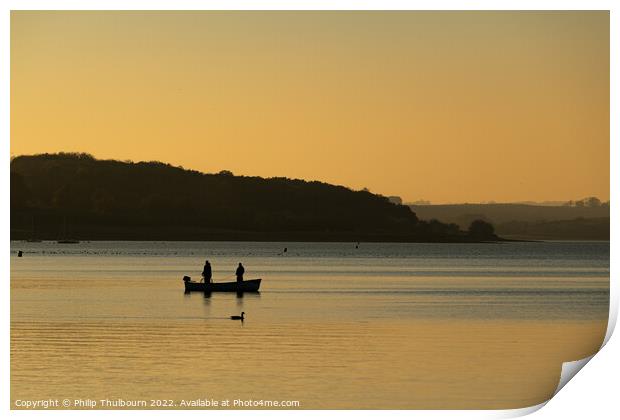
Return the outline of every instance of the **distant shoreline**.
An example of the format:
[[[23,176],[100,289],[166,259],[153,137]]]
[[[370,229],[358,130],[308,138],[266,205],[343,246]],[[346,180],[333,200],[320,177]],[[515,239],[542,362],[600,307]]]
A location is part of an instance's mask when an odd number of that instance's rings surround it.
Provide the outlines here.
[[[394,243],[488,243],[511,242],[528,242],[520,240],[499,238],[493,240],[476,240],[465,235],[457,237],[437,239],[421,238],[415,238],[410,235],[396,235],[392,233],[346,232],[267,232],[245,231],[215,230],[200,228],[178,227],[161,228],[157,229],[149,228],[133,228],[129,229],[121,227],[98,229],[75,227],[65,239],[73,239],[81,241],[196,241],[265,242],[310,242],[377,243],[381,242]],[[40,235],[32,235],[26,230],[11,230],[10,241],[25,241],[35,239],[45,241],[55,241],[62,239],[55,233],[42,231]]]
[[[66,244],[67,246],[78,245],[81,243],[100,242],[254,242],[258,243],[262,242],[283,243],[347,243],[354,244],[358,242],[354,241],[334,240],[303,240],[299,239],[291,240],[267,240],[225,239],[129,239],[77,239],[78,242],[74,244]],[[453,241],[437,241],[433,242],[427,241],[402,241],[382,240],[360,241],[359,244],[370,243],[394,243],[402,244],[406,243],[419,244],[494,244],[520,242],[526,243],[535,242],[609,242],[600,240],[563,240],[559,241],[553,240],[529,240],[499,239],[495,241],[463,241],[459,242]],[[57,243],[56,239],[43,239],[36,241],[29,241],[26,239],[19,239],[11,238],[10,242],[35,243]]]

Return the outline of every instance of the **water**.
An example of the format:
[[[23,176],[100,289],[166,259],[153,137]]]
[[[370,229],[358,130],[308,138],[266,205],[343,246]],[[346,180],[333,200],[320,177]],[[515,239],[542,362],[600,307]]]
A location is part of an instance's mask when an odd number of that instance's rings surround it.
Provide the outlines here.
[[[301,408],[515,408],[536,404],[550,397],[557,384],[562,362],[582,358],[596,351],[604,338],[609,306],[609,242],[552,242],[485,244],[375,244],[327,243],[192,242],[100,242],[69,244],[11,242],[11,400],[58,398],[78,399],[171,400],[173,404],[192,399],[298,401]],[[246,278],[262,277],[261,294],[215,294],[206,299],[201,293],[183,294],[183,274],[198,279],[205,257],[212,261],[214,281],[232,281],[239,260],[246,266]],[[227,319],[243,310],[248,318],[243,324]],[[17,250],[24,250],[24,258],[17,258]]]

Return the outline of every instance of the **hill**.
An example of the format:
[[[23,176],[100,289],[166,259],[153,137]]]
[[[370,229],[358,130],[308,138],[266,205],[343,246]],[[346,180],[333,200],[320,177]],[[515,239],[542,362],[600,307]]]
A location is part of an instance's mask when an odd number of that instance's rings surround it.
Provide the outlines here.
[[[609,240],[610,236],[610,217],[602,218],[578,218],[566,220],[527,222],[519,221],[505,222],[498,225],[498,230],[503,237],[515,239],[548,240]]]
[[[455,225],[421,221],[409,207],[390,202],[388,198],[365,191],[354,191],[342,186],[293,179],[238,176],[226,171],[215,174],[206,174],[158,162],[124,162],[113,160],[98,160],[87,154],[61,153],[14,157],[11,162],[11,239],[24,239],[31,237],[54,239],[65,236],[81,239],[257,240],[309,240],[358,241],[381,240],[404,241],[467,241],[496,239],[492,228],[470,233],[459,230]],[[68,232],[62,232],[65,220]]]
[[[546,239],[569,240],[609,240],[610,209],[608,204],[593,206],[560,206],[504,203],[506,204],[460,204],[438,205],[409,205],[420,218],[435,218],[445,223],[455,223],[461,227],[468,226],[472,220],[481,219],[493,224],[496,228],[496,233],[503,237],[517,239]]]

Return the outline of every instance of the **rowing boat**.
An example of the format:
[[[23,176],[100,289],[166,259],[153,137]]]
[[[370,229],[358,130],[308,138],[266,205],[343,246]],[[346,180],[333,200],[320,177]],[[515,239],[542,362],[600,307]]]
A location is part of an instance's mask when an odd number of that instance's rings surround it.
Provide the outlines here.
[[[205,283],[190,281],[184,281],[186,292],[199,291],[210,293],[211,292],[258,292],[260,287],[261,279],[253,279],[245,281],[237,282]]]

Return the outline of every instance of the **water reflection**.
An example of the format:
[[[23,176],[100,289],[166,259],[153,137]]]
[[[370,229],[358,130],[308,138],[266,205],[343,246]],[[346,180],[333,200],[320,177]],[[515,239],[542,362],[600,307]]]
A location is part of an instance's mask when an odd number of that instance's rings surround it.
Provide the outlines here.
[[[604,336],[609,304],[609,243],[510,243],[499,246],[488,244],[367,244],[356,250],[349,244],[296,244],[286,259],[274,257],[285,245],[266,243],[202,243],[94,242],[83,246],[85,253],[48,243],[16,245],[11,258],[11,400],[77,397],[141,399],[157,398],[190,399],[194,398],[300,400],[303,408],[515,408],[539,403],[555,390],[562,361],[580,359],[596,350]],[[245,260],[252,276],[263,277],[262,293],[196,293],[180,295],[179,273],[189,273],[207,254],[216,267],[229,267],[250,250],[253,254]],[[231,314],[249,313],[246,323],[230,320]],[[200,355],[200,367],[188,369],[187,361]],[[23,248],[29,258],[17,258],[17,250]]]

